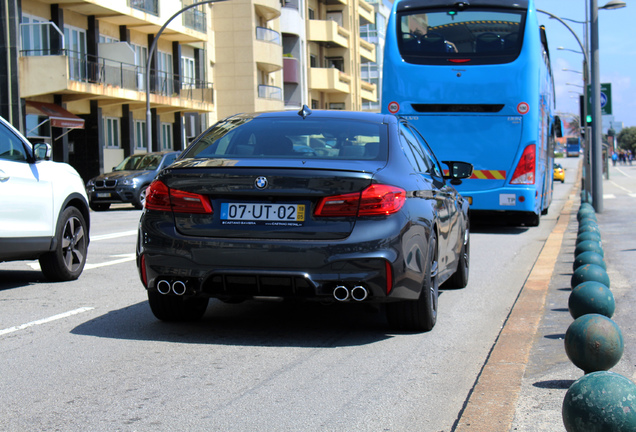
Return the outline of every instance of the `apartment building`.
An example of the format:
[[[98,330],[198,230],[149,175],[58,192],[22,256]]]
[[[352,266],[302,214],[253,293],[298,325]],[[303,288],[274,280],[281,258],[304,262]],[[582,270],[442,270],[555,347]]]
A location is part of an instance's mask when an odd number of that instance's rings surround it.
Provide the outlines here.
[[[374,8],[364,0],[234,0],[196,5],[194,0],[6,0],[7,4],[0,12],[0,19],[8,25],[0,37],[0,57],[7,60],[7,71],[0,71],[0,113],[33,141],[42,140],[52,144],[55,160],[70,162],[85,179],[109,170],[130,154],[168,149],[180,150],[186,147],[191,139],[219,119],[239,112],[294,108],[307,104],[312,108],[359,110],[366,104],[377,102],[377,85],[361,78],[361,65],[376,61],[375,45],[360,37],[360,28],[375,22]],[[151,51],[149,74],[146,68]]]

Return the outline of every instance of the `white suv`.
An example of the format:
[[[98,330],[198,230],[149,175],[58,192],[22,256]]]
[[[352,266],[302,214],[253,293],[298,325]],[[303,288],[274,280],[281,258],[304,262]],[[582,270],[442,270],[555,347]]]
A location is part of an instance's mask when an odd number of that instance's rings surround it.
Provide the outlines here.
[[[83,271],[89,242],[89,207],[83,181],[74,168],[67,164],[50,161],[51,147],[47,144],[37,144],[33,146],[9,123],[0,116],[0,262],[6,261],[38,259],[43,273],[50,281],[63,281],[77,279]]]

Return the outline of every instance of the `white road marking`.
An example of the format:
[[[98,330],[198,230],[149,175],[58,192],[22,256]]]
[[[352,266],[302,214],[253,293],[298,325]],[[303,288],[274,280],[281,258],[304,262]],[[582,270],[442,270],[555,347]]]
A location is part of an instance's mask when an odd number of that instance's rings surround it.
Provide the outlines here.
[[[83,270],[87,270],[107,266],[118,264],[135,260],[136,254],[132,253],[130,254],[112,255],[112,257],[122,257],[115,260],[94,264],[86,264]]]
[[[612,194],[604,194],[603,197],[603,199],[615,199],[616,197],[616,195]]]
[[[132,231],[127,231],[123,232],[107,234],[96,236],[92,236],[90,237],[90,241],[97,241],[117,238],[129,236],[137,235],[137,230],[130,230]]]
[[[632,192],[632,191],[618,184],[613,181],[610,181],[614,186],[619,188],[623,190],[629,194],[633,193]]]
[[[6,329],[0,330],[0,336],[4,335],[28,328],[30,327],[47,323],[57,320],[65,318],[88,311],[93,310],[95,307],[83,307],[63,313],[46,318],[34,321],[24,324],[17,326],[11,327]]]
[[[619,168],[614,168],[622,174],[626,176],[627,177],[631,178],[631,174],[630,176],[628,173],[624,171]]]

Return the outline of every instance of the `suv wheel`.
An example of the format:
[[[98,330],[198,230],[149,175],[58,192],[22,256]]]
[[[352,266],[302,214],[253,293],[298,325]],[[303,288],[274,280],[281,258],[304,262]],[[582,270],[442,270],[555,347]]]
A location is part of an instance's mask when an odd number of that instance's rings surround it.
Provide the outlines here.
[[[133,204],[136,209],[140,210],[144,208],[148,186],[149,185],[145,185],[140,188],[140,189],[137,194],[137,198],[136,196],[135,201]]]
[[[78,279],[85,265],[88,246],[88,232],[86,223],[82,214],[76,207],[68,207],[63,211],[58,220],[55,237],[56,241],[56,245],[55,250],[43,254],[39,259],[41,269],[47,279],[54,281],[66,281]]]

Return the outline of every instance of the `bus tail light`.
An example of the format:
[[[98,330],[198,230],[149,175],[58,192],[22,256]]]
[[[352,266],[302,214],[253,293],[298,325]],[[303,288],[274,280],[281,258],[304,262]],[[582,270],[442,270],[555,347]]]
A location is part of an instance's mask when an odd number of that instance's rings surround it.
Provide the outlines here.
[[[509,184],[535,184],[536,154],[536,144],[531,144],[526,147],[518,163],[511,180]]]

